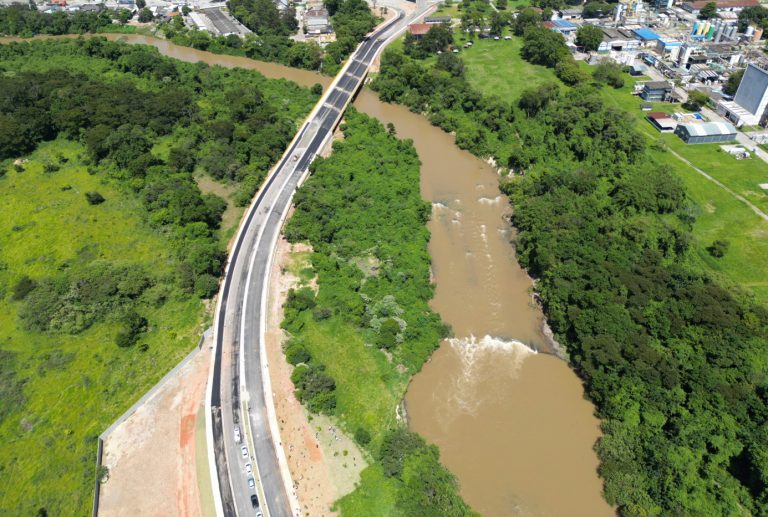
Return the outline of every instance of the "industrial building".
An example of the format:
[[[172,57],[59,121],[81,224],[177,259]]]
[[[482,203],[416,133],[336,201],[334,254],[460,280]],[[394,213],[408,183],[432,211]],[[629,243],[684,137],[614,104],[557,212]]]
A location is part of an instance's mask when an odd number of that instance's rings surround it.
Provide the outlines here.
[[[730,142],[736,139],[737,131],[735,127],[729,123],[717,122],[707,122],[703,123],[692,123],[678,124],[674,132],[677,135],[687,144],[695,144],[718,143]]]
[[[644,84],[640,96],[643,100],[651,102],[662,102],[667,101],[673,90],[672,84],[665,81],[651,81]]]
[[[768,114],[768,72],[750,63],[746,69],[733,101],[722,99],[717,104],[717,112],[732,122],[738,127],[764,125]]]

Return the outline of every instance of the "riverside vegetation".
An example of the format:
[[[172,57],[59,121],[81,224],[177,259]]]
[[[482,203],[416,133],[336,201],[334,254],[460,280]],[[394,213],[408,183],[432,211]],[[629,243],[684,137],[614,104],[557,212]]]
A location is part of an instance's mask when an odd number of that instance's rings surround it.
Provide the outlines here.
[[[448,331],[427,303],[434,294],[429,272],[428,231],[425,225],[430,215],[430,205],[421,199],[419,189],[419,160],[411,142],[399,140],[377,121],[350,109],[342,126],[344,140],[333,143],[333,154],[327,159],[319,158],[311,165],[312,175],[296,194],[295,211],[284,234],[292,242],[309,242],[313,248],[311,262],[319,288],[316,294],[309,286],[290,291],[285,306],[284,328],[290,333],[285,356],[295,367],[292,376],[298,397],[311,411],[332,415],[366,452],[370,462],[357,489],[336,503],[343,515],[461,516],[474,514],[460,498],[455,477],[439,463],[439,450],[405,428],[394,416],[412,375],[418,371]]]
[[[468,84],[463,62],[451,52],[421,60],[393,50],[384,53],[380,74],[372,84],[384,100],[402,102],[445,130],[455,132],[457,145],[513,171],[502,183],[514,206],[518,258],[534,277],[547,319],[569,356],[601,418],[603,435],[597,445],[606,499],[625,515],[764,515],[768,513],[768,388],[765,353],[768,342],[768,311],[750,293],[736,287],[723,287],[696,258],[700,244],[691,239],[697,211],[658,143],[651,145],[636,127],[637,120],[607,100],[604,83],[621,88],[614,70],[605,70],[596,78],[574,63],[561,38],[532,19],[522,30],[521,55],[531,63],[552,67],[572,88],[552,83],[520,92],[515,104],[480,92]]]
[[[0,192],[3,227],[0,233],[0,318],[3,335],[0,345],[0,466],[1,485],[0,514],[30,515],[43,508],[50,515],[80,515],[90,510],[93,486],[96,439],[99,433],[194,346],[207,319],[201,299],[215,294],[225,254],[221,214],[228,205],[245,205],[292,137],[299,121],[309,111],[317,96],[286,81],[268,80],[256,72],[183,63],[161,57],[155,48],[111,43],[101,38],[12,43],[0,46]],[[195,180],[201,173],[238,188],[231,201],[201,192]]]

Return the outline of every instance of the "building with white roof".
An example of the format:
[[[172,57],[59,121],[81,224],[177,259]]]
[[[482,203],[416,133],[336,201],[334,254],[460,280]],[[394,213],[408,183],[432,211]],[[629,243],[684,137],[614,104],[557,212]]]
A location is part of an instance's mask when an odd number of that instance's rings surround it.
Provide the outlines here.
[[[678,124],[674,131],[685,143],[690,144],[718,143],[729,142],[735,140],[737,133],[736,129],[731,123],[717,122],[706,122],[704,123],[694,123]]]
[[[721,101],[718,105],[718,112],[740,127],[744,125],[753,126],[765,123],[768,107],[768,71],[762,69],[753,64],[749,64],[746,69],[733,101]]]

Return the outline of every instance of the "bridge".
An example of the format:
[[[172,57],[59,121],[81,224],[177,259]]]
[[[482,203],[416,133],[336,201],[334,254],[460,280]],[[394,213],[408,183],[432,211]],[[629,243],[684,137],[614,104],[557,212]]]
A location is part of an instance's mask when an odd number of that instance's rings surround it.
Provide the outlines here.
[[[346,108],[362,85],[372,62],[381,50],[407,27],[408,23],[430,12],[435,6],[418,4],[410,16],[395,8],[398,15],[366,38],[357,48],[309,115],[251,203],[236,235],[222,282],[215,314],[213,358],[206,393],[206,437],[215,508],[218,516],[257,515],[257,510],[269,517],[300,516],[301,512],[280,439],[275,413],[264,343],[269,272],[277,241],[294,193],[308,174],[308,167],[316,155],[327,145]],[[254,509],[252,498],[258,497],[258,509]],[[245,471],[248,464],[253,473]]]

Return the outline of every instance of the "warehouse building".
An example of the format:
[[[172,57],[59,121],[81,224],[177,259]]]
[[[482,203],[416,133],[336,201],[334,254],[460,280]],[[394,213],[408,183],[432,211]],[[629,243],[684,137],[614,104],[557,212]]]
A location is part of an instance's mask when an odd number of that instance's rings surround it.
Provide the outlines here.
[[[687,144],[695,144],[718,143],[730,142],[736,139],[737,130],[731,123],[722,123],[708,122],[706,123],[696,123],[678,124],[674,132]]]

